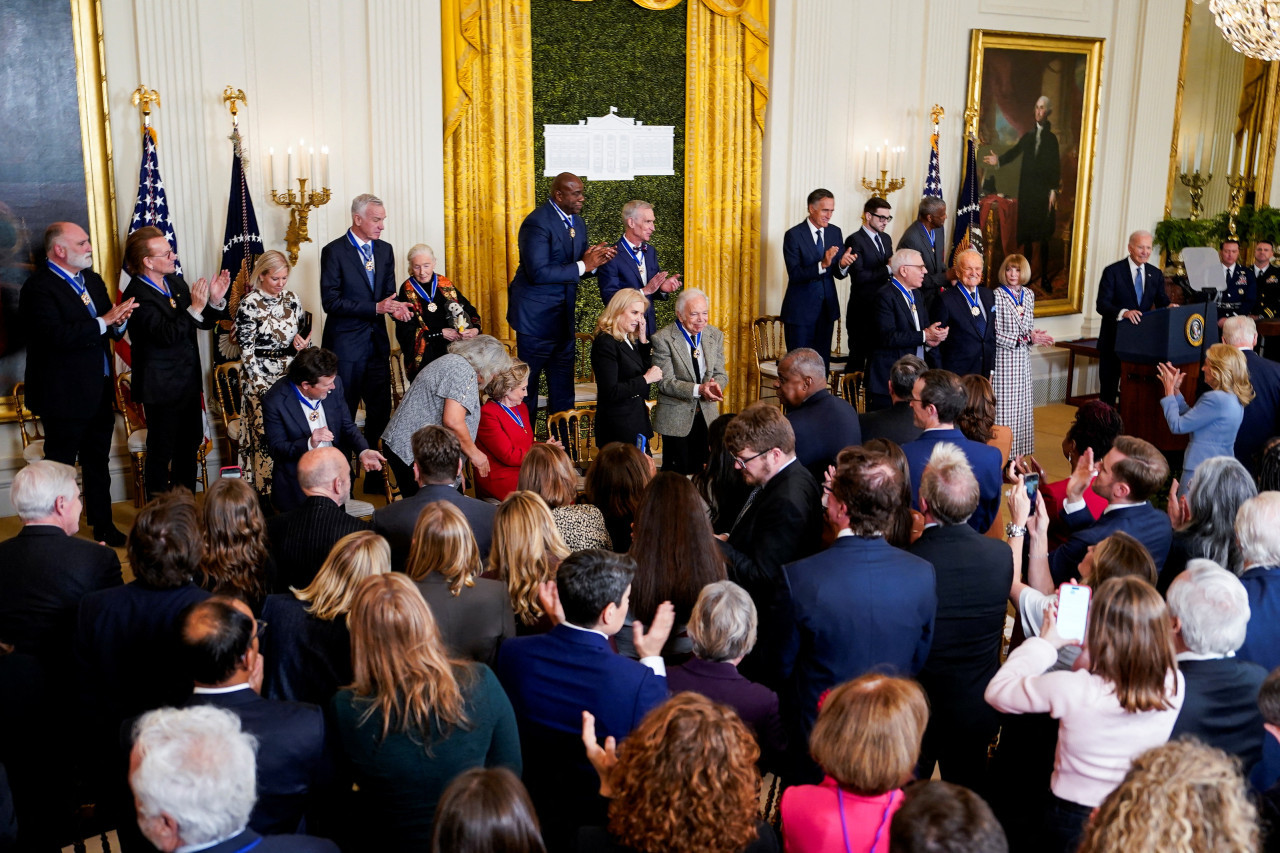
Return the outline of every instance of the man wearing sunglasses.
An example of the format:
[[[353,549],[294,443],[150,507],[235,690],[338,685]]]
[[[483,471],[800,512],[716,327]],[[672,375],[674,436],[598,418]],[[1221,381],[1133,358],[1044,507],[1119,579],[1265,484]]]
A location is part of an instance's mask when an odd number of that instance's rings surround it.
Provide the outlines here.
[[[865,370],[866,361],[876,346],[875,303],[877,292],[890,281],[889,260],[894,251],[893,242],[886,229],[893,218],[889,201],[879,197],[872,197],[863,205],[863,226],[846,238],[845,245],[856,256],[849,270],[850,290],[846,310],[846,325],[851,355],[847,371]]]

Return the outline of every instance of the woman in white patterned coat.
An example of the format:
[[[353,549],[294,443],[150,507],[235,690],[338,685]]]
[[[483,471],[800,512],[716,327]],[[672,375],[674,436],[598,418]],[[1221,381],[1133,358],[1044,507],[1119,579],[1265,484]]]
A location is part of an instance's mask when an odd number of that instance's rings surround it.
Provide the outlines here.
[[[1029,357],[1030,347],[1037,345],[1053,346],[1053,338],[1043,331],[1034,328],[1035,294],[1025,286],[1030,277],[1030,267],[1024,255],[1014,254],[1006,257],[998,272],[998,285],[995,290],[996,360],[991,382],[997,399],[996,423],[1008,426],[1012,432],[1011,459],[1034,452],[1034,397]]]

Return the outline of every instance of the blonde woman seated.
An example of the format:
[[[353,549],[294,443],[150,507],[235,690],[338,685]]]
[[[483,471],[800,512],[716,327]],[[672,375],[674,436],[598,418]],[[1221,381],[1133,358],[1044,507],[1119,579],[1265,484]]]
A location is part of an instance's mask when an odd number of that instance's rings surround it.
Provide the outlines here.
[[[356,591],[350,617],[354,679],[330,703],[345,766],[340,789],[354,792],[350,808],[343,809],[354,832],[343,848],[380,851],[429,850],[437,802],[451,781],[462,772],[477,767],[506,766],[518,775],[522,770],[519,736],[512,705],[488,666],[450,658],[431,610],[408,577],[396,572],[365,579]]]
[[[662,370],[652,364],[650,344],[647,337],[645,313],[649,303],[639,289],[625,288],[616,292],[598,319],[591,351],[591,362],[597,385],[596,444],[601,448],[614,441],[635,445],[641,435],[647,443],[653,434],[646,403],[649,397],[650,385],[662,379]]]
[[[515,618],[515,629],[517,637],[545,633],[555,626],[552,618],[545,610],[539,598],[540,586],[553,580],[560,562],[571,553],[558,532],[550,510],[538,494],[531,491],[513,491],[497,508],[494,519],[492,544],[489,555],[488,569],[483,576],[506,584],[510,602]]]
[[[504,585],[497,581],[479,577],[482,570],[478,547],[469,524],[460,510],[448,501],[437,501],[424,506],[417,519],[405,571],[416,584],[424,600],[430,605],[444,643],[450,655],[491,664],[496,660],[498,647],[502,640],[516,634],[511,604]]]
[[[1177,435],[1191,433],[1191,441],[1185,453],[1178,495],[1187,494],[1199,463],[1216,456],[1233,456],[1236,436],[1243,418],[1244,408],[1256,397],[1248,374],[1248,365],[1242,352],[1234,346],[1219,343],[1210,347],[1205,359],[1203,378],[1211,390],[1200,396],[1193,407],[1188,404],[1179,390],[1186,375],[1168,362],[1158,365],[1159,377],[1165,393],[1160,402],[1170,431]]]
[[[578,491],[578,476],[566,452],[559,446],[548,444],[535,444],[530,449],[521,465],[517,485],[517,489],[531,491],[541,496],[548,506],[559,534],[570,551],[600,548],[610,550],[614,547],[601,510],[592,504],[574,504]]]
[[[339,538],[310,585],[287,593],[268,596],[262,612],[263,620],[271,625],[271,631],[263,633],[262,650],[264,662],[263,695],[273,699],[284,699],[325,705],[341,687],[350,683],[353,676],[348,618],[356,588],[365,578],[390,571],[390,549],[386,540],[371,531],[361,531]]]

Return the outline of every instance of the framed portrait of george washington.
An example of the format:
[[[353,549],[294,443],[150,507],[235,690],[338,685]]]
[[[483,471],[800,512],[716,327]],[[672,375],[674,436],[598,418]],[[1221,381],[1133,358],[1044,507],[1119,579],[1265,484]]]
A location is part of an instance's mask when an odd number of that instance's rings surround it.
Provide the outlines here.
[[[119,268],[100,4],[99,0],[6,0],[0,7],[0,30],[6,34],[0,45],[0,78],[9,82],[0,89],[0,138],[6,140],[0,158],[0,421],[16,420],[14,388],[25,376],[26,334],[17,312],[20,289],[37,265],[44,262],[43,233],[49,223],[66,219],[86,227],[94,246],[94,268],[114,287]]]
[[[984,254],[989,283],[994,284],[996,271],[1007,256],[1021,253],[1029,263],[1038,317],[1081,312],[1081,307],[1104,40],[981,30],[972,31],[968,99],[976,115],[978,179]]]

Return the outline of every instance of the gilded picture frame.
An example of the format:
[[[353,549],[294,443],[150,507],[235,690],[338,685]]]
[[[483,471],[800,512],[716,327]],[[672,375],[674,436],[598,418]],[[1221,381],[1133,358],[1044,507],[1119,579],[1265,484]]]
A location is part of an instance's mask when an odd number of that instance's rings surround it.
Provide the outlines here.
[[[0,372],[0,423],[17,421],[13,386],[22,379],[25,357],[20,320],[15,313],[21,284],[43,257],[42,235],[46,226],[59,218],[82,218],[94,246],[94,269],[102,274],[114,296],[120,265],[100,0],[63,0],[63,4],[37,1],[29,10],[20,1],[6,10],[23,24],[21,29],[5,27],[14,39],[5,61],[25,71],[5,102],[7,138],[34,140],[28,153],[11,158],[8,170],[0,179],[0,199],[13,239],[3,270],[3,309],[6,316],[4,367]],[[74,67],[74,103],[69,86]],[[25,128],[21,136],[13,133],[15,128]]]
[[[1082,307],[1104,39],[972,30],[968,101],[974,112],[978,138],[978,181],[988,283],[994,287],[999,266],[1009,254],[1023,254],[1028,260],[1038,317],[1081,313]]]

